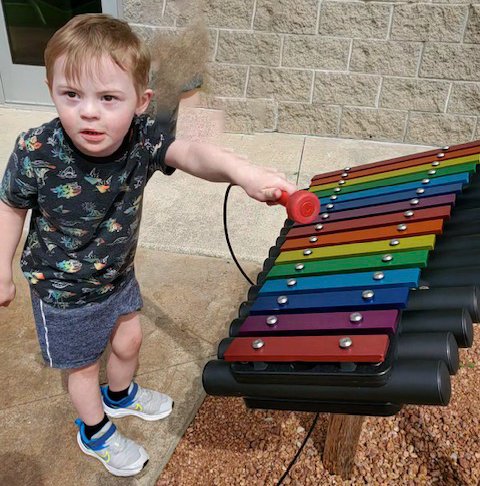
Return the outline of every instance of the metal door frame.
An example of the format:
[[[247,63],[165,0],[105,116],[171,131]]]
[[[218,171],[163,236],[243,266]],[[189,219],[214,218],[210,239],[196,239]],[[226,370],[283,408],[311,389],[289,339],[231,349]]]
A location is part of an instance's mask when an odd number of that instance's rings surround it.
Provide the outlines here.
[[[45,71],[43,66],[32,66],[20,64],[14,64],[11,56],[3,8],[0,8],[0,46],[6,46],[7,48],[0,48],[0,104],[9,105],[53,106],[48,94],[48,90],[44,82],[45,76]],[[122,0],[101,0],[102,12],[110,14],[117,18],[121,18],[122,12]],[[28,93],[27,97],[21,95],[24,93]]]

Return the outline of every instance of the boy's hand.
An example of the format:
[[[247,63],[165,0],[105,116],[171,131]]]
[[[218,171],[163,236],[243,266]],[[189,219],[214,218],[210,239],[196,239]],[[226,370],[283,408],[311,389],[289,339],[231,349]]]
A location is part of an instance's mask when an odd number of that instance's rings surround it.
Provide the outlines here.
[[[266,202],[272,204],[280,198],[282,191],[286,191],[289,195],[293,193],[297,190],[296,185],[288,181],[284,174],[273,168],[266,168],[249,164],[244,167],[242,176],[239,184],[249,196],[261,202]]]
[[[2,281],[0,279],[0,306],[6,307],[14,300],[16,292],[15,284],[12,280]]]

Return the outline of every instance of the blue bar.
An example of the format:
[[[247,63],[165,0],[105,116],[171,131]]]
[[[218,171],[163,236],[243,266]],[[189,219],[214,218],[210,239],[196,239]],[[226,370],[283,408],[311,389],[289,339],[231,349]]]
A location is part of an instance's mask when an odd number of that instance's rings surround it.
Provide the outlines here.
[[[334,200],[333,204],[333,208],[328,210],[328,212],[333,212],[337,211],[354,209],[362,207],[373,206],[413,199],[453,193],[462,193],[462,183],[457,183],[455,184],[427,187],[420,184],[417,186],[423,188],[424,190],[423,194],[417,194],[415,189],[392,194],[388,194],[375,197],[365,198],[349,201],[336,203]]]
[[[343,202],[351,200],[377,196],[384,194],[390,194],[418,188],[421,185],[418,180],[410,183],[399,184],[391,186],[384,186],[377,188],[337,195],[336,203]],[[466,172],[462,173],[439,177],[435,179],[431,179],[428,187],[456,183],[468,184],[470,178],[470,173]],[[320,200],[322,207],[327,204],[333,201],[328,197],[322,197]]]
[[[259,296],[290,294],[288,295],[310,292],[314,293],[321,292],[326,290],[330,291],[344,289],[352,289],[401,287],[418,287],[418,283],[420,274],[420,269],[416,268],[388,270],[379,272],[374,271],[351,273],[348,274],[344,273],[320,276],[276,279],[269,280],[259,289]],[[382,273],[384,278],[376,280],[373,275]],[[295,283],[294,285],[288,285],[288,282]]]
[[[279,304],[277,301],[278,296],[261,296],[256,299],[250,311],[251,315],[269,313],[273,314],[280,313],[307,313],[312,312],[358,310],[383,309],[404,309],[407,305],[409,289],[406,287],[395,288],[385,289],[374,289],[374,295],[373,299],[363,299],[362,294],[363,290],[357,290],[330,292],[296,294],[287,296],[288,300],[287,304]]]

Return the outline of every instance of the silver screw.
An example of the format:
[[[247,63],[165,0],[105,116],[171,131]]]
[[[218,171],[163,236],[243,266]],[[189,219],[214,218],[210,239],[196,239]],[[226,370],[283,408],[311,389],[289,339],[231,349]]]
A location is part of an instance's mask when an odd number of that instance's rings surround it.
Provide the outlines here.
[[[374,291],[372,290],[366,290],[362,292],[362,298],[365,300],[369,300],[373,298],[374,296]]]
[[[260,339],[257,339],[252,342],[252,348],[257,349],[258,349],[262,348],[265,344],[265,342],[264,341]]]
[[[347,349],[351,347],[353,343],[351,338],[349,337],[344,337],[339,340],[339,344],[340,348],[345,349]]]
[[[277,316],[273,315],[269,316],[268,316],[266,320],[267,325],[272,326],[276,324],[277,324],[278,320]]]
[[[287,303],[288,301],[288,297],[283,295],[277,298],[277,302],[278,304],[283,305]]]
[[[359,312],[355,312],[351,314],[350,313],[350,318],[349,318],[351,323],[359,323],[363,321],[363,315]]]
[[[383,254],[382,261],[385,262],[389,262],[393,260],[393,256],[390,254],[385,254],[384,256]]]

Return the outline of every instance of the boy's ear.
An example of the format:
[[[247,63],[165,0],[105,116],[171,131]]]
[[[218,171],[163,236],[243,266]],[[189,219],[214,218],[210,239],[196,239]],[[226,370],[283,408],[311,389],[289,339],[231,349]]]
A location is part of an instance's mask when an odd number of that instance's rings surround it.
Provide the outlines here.
[[[52,92],[51,87],[47,78],[45,78],[44,81],[47,86],[48,89],[50,93]]]
[[[135,111],[135,115],[139,115],[145,112],[153,96],[153,90],[151,89],[146,89],[139,98],[137,103],[137,107]]]

